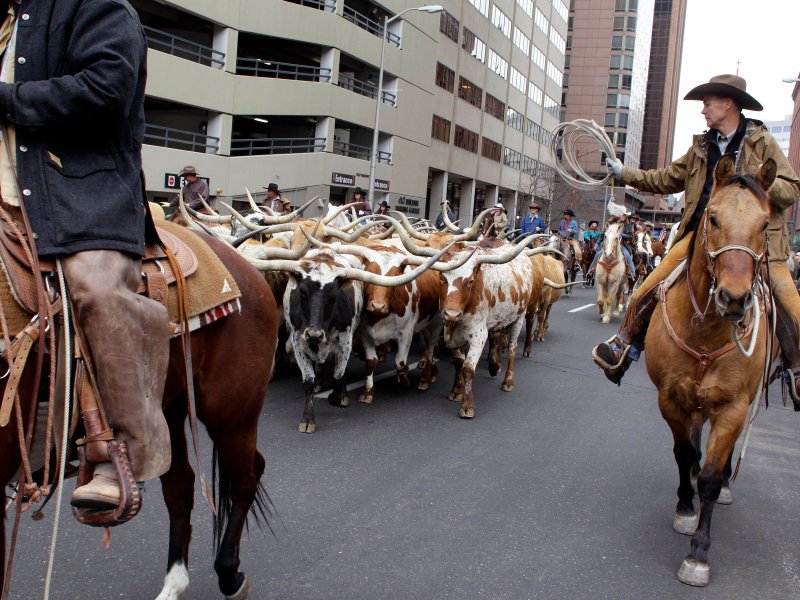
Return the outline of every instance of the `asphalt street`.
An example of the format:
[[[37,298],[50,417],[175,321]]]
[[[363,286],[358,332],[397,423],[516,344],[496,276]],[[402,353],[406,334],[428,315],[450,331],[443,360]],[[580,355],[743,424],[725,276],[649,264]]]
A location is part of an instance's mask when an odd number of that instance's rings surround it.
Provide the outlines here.
[[[483,360],[474,381],[478,416],[468,422],[457,417],[457,406],[446,398],[454,374],[451,363],[442,361],[439,381],[425,393],[400,388],[392,377],[378,383],[374,405],[361,405],[354,389],[349,409],[317,402],[317,433],[308,436],[295,431],[304,404],[298,374],[290,368],[279,371],[272,382],[260,425],[259,445],[268,462],[264,482],[277,511],[270,522],[275,535],[251,525],[241,547],[242,568],[251,580],[251,599],[573,599],[800,599],[800,415],[782,405],[779,387],[772,386],[768,411],[761,407],[739,475],[732,487],[734,503],[715,509],[712,533],[710,586],[702,589],[686,587],[674,577],[689,546],[689,538],[671,531],[677,484],[671,436],[658,411],[655,392],[641,360],[627,374],[621,387],[613,386],[591,362],[590,347],[611,335],[618,322],[602,326],[593,307],[576,310],[594,301],[594,290],[577,288],[553,307],[552,327],[530,358],[518,357],[514,392],[500,391],[501,376],[490,378]],[[168,521],[157,482],[148,484],[144,508],[134,521],[114,531],[108,552],[101,547],[102,531],[78,525],[64,507],[55,570],[54,599],[155,598],[161,589],[166,566]],[[11,598],[41,598],[53,516],[52,506],[42,522],[25,517]],[[189,585],[184,599],[220,599],[213,567],[210,510],[197,494]],[[203,445],[206,473],[210,474],[210,447]]]

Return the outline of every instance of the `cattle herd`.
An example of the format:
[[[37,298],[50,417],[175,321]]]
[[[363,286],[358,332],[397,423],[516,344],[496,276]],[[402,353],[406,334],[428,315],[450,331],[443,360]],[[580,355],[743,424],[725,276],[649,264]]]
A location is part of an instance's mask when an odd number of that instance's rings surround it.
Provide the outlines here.
[[[551,308],[566,287],[564,265],[551,247],[532,247],[542,236],[530,235],[514,243],[493,237],[479,238],[480,223],[488,211],[478,215],[471,227],[461,232],[451,222],[443,232],[432,228],[425,220],[413,224],[400,212],[349,221],[345,216],[352,206],[330,207],[326,216],[315,219],[302,218],[302,213],[315,199],[288,215],[278,215],[255,203],[248,194],[251,210],[244,215],[227,206],[228,215],[220,215],[207,206],[203,212],[190,211],[181,201],[178,221],[227,242],[264,274],[282,310],[286,334],[285,352],[300,368],[305,395],[305,406],[298,430],[307,433],[315,432],[314,395],[322,386],[323,366],[332,363],[333,381],[328,399],[331,404],[345,406],[349,403],[344,373],[355,348],[366,360],[366,384],[358,399],[368,404],[375,400],[373,376],[381,355],[394,347],[397,378],[402,385],[409,385],[409,353],[415,338],[424,341],[424,351],[417,365],[421,372],[417,389],[426,390],[437,378],[437,344],[451,351],[457,374],[448,398],[459,403],[459,417],[470,419],[477,414],[472,386],[475,368],[488,341],[490,374],[498,374],[504,352],[508,360],[501,388],[506,391],[513,391],[516,344],[524,325],[526,335],[523,356],[531,355],[533,340],[543,341]]]

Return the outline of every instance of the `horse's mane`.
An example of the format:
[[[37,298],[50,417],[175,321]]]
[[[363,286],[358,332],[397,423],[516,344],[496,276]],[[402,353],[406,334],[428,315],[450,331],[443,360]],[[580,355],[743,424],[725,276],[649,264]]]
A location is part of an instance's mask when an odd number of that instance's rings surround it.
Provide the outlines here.
[[[729,186],[737,184],[746,189],[752,193],[761,200],[767,200],[768,198],[766,193],[759,184],[754,175],[750,174],[736,174],[725,181],[716,189],[722,189]]]

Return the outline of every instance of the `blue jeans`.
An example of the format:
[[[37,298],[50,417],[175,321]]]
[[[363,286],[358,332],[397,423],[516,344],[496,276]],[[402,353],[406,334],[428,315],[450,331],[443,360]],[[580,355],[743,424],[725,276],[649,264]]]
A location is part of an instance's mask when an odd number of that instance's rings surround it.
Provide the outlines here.
[[[636,270],[629,250],[626,245],[622,245],[622,251],[625,258],[629,266],[631,275],[632,276],[634,275]],[[602,253],[602,250],[598,250],[590,266],[589,270],[594,269]]]

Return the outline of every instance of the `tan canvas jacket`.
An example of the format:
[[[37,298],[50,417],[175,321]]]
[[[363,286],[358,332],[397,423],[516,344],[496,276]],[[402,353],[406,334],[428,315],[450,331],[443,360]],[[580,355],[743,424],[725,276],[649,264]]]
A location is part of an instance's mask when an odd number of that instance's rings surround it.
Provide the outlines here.
[[[741,142],[736,163],[736,172],[740,174],[754,174],[762,163],[771,157],[777,164],[777,175],[775,181],[768,191],[772,211],[768,228],[771,261],[784,261],[788,259],[789,243],[784,211],[800,197],[800,181],[773,137],[759,121],[748,120],[744,137]],[[685,192],[685,208],[676,239],[680,239],[698,203],[706,180],[707,154],[704,134],[694,136],[692,145],[686,154],[663,169],[646,170],[624,167],[622,173],[623,182],[641,191],[656,193],[674,193]]]

